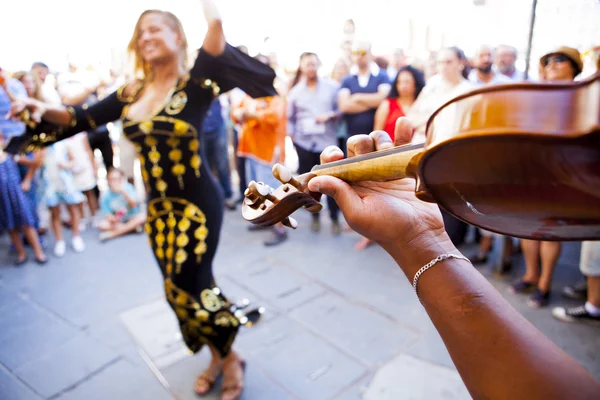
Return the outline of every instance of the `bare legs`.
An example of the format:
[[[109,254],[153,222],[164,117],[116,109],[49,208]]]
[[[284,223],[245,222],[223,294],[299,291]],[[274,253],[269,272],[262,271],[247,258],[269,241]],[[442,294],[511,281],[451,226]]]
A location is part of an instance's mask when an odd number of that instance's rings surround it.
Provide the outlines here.
[[[522,246],[526,264],[526,272],[522,280],[528,283],[536,284],[542,292],[547,293],[550,291],[553,273],[561,251],[561,242],[544,242],[528,240],[522,240]],[[540,260],[541,262],[541,272],[540,269]]]
[[[116,221],[111,221],[109,218],[105,219],[99,224],[98,229],[102,231],[101,238],[103,240],[109,240],[123,235],[134,231],[140,227],[144,224],[146,220],[146,216],[141,213],[136,215],[126,222],[124,223]]]

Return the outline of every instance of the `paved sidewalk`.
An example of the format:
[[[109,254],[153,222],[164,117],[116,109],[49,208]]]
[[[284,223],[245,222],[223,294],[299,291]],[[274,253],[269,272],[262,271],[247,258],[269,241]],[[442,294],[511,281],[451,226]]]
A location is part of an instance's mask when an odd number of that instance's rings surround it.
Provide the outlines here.
[[[268,250],[261,245],[268,233],[249,233],[239,211],[227,215],[215,266],[219,285],[230,299],[245,297],[267,308],[265,320],[255,328],[243,329],[235,346],[248,359],[245,399],[295,399],[318,400],[341,399],[461,399],[469,397],[439,337],[413,293],[408,281],[386,253],[376,246],[359,253],[352,249],[358,235],[348,232],[337,238],[332,237],[325,217],[321,234],[310,233],[308,214],[299,214],[300,227],[285,244]],[[70,252],[62,259],[54,259],[43,268],[31,263],[22,268],[12,268],[6,237],[0,239],[0,383],[0,400],[56,399],[172,399],[147,364],[155,367],[181,399],[197,399],[192,390],[194,379],[208,364],[207,350],[191,357],[182,345],[173,316],[163,298],[161,277],[144,235],[134,235],[104,244],[98,243],[91,231],[84,234],[88,250],[81,255]],[[526,298],[505,295],[524,316],[600,379],[600,326],[562,324],[552,319],[549,309],[533,310],[525,305]],[[552,304],[574,304],[560,297],[562,285],[578,281],[579,244],[566,243],[556,274]],[[494,280],[486,267],[480,269],[503,294],[509,282]],[[514,278],[523,270],[517,256]],[[220,399],[218,388],[207,399]]]

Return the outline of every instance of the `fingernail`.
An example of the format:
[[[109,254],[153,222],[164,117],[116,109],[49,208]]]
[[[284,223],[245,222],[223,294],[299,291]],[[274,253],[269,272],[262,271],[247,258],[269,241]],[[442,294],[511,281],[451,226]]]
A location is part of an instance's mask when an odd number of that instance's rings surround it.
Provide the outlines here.
[[[318,192],[320,187],[319,186],[318,182],[310,182],[309,185],[309,190],[313,191],[314,192]]]

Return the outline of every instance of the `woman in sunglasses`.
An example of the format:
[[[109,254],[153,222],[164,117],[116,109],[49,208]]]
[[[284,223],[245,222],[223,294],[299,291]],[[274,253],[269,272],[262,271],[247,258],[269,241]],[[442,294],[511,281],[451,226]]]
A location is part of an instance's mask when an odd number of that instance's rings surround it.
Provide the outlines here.
[[[553,272],[561,252],[561,243],[529,240],[521,240],[526,266],[526,271],[523,277],[510,287],[510,291],[516,294],[532,292],[527,304],[533,308],[548,306]],[[563,46],[541,57],[540,62],[540,79],[547,81],[572,81],[581,73],[583,65],[579,51],[573,48]]]

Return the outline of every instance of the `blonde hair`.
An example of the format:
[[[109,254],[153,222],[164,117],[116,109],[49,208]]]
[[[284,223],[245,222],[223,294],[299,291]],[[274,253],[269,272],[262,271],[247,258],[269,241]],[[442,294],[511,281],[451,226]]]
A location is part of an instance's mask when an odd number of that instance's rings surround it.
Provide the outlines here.
[[[133,63],[134,75],[141,79],[151,78],[151,72],[150,65],[143,60],[139,52],[137,42],[140,35],[140,28],[143,17],[149,14],[158,14],[164,17],[165,22],[170,28],[181,36],[180,63],[183,68],[187,70],[188,62],[188,42],[181,22],[173,13],[166,11],[153,9],[144,11],[140,16],[135,26],[133,35],[129,43],[127,48],[130,55],[133,59]]]
[[[30,97],[36,100],[42,100],[41,91],[41,82],[38,76],[27,71],[19,71],[14,73],[12,77],[22,82],[23,78],[27,76],[31,77],[33,82],[35,86],[35,90],[34,95]]]

